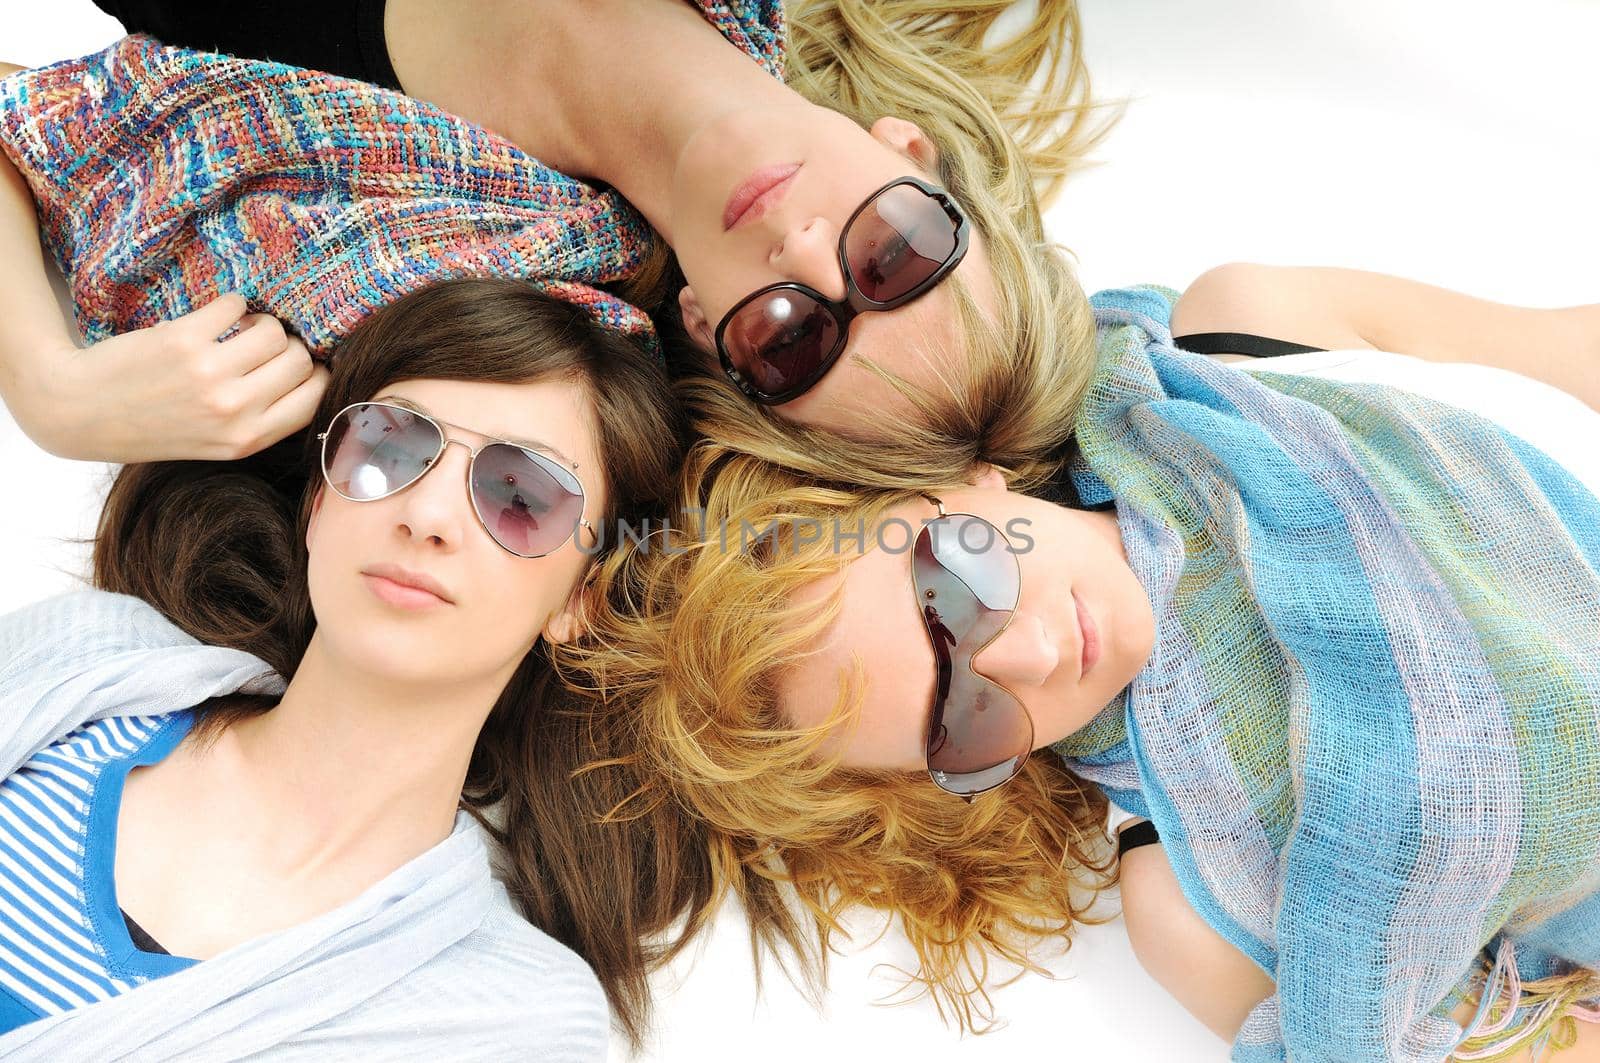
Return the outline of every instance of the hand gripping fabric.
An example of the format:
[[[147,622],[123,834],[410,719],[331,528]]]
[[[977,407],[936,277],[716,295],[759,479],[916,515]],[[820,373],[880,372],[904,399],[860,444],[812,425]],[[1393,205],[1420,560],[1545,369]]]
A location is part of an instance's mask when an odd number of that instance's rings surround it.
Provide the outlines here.
[[[1277,980],[1278,992],[1253,1010],[1233,1047],[1236,1060],[1442,1060],[1464,1037],[1448,1014],[1470,987],[1486,946],[1528,979],[1600,966],[1600,501],[1547,456],[1479,416],[1393,388],[1271,373],[1246,373],[1173,348],[1166,322],[1174,293],[1145,287],[1096,295],[1100,356],[1077,422],[1081,452],[1068,471],[1086,504],[1114,499],[1128,559],[1155,608],[1154,655],[1115,704],[1055,748],[1124,807],[1153,818],[1186,897],[1209,923]]]
[[[252,309],[277,315],[322,356],[377,307],[438,280],[463,277],[512,277],[587,309],[602,323],[658,346],[646,314],[597,287],[632,276],[649,244],[650,229],[617,192],[598,190],[543,165],[500,137],[430,105],[370,84],[280,64],[164,47],[146,36],[131,36],[94,55],[16,74],[0,81],[0,145],[31,186],[46,240],[68,280],[82,332],[90,342],[180,315],[231,289],[245,293]],[[779,0],[699,0],[707,19],[775,76],[782,76],[783,22]]]

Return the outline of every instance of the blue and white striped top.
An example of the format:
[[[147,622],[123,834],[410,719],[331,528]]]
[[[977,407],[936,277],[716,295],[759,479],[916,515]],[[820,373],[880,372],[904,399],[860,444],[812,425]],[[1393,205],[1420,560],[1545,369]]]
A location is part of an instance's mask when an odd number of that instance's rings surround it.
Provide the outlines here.
[[[157,715],[111,717],[92,722],[36,753],[0,783],[0,1000],[0,1034],[45,1016],[113,997],[154,978],[192,966],[197,960],[139,950],[132,942],[115,895],[114,864],[118,819],[124,782],[131,767],[157,763],[188,734],[194,715],[185,710]]]

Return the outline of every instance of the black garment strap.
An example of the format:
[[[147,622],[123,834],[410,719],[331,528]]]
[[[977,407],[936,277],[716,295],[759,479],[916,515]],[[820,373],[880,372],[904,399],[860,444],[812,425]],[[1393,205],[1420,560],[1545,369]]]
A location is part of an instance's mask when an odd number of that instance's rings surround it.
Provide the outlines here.
[[[1250,334],[1226,332],[1191,334],[1173,338],[1173,345],[1182,350],[1205,355],[1226,354],[1239,354],[1258,358],[1317,352],[1325,349]]]
[[[119,908],[123,917],[131,940],[134,946],[144,952],[166,955],[170,955],[169,951],[158,943],[124,911]]]
[[[1182,350],[1202,354],[1241,354],[1256,358],[1273,357],[1293,354],[1319,352],[1325,349],[1244,333],[1199,333],[1174,338],[1173,344]],[[1060,479],[1047,486],[1044,493],[1045,499],[1070,508],[1091,511],[1105,511],[1115,509],[1115,499],[1109,499],[1098,504],[1088,505],[1082,502],[1063,469],[1077,450],[1076,438],[1071,436],[1056,458],[1063,465]]]
[[[1132,849],[1145,845],[1159,844],[1160,838],[1153,822],[1147,820],[1123,828],[1119,833],[1118,846],[1119,855],[1125,854]]]
[[[385,0],[276,0],[272,3],[220,3],[215,0],[93,0],[96,6],[119,21],[127,32],[148,34],[165,44],[253,59],[272,60],[365,81],[400,92],[400,86],[390,61],[383,31]]]

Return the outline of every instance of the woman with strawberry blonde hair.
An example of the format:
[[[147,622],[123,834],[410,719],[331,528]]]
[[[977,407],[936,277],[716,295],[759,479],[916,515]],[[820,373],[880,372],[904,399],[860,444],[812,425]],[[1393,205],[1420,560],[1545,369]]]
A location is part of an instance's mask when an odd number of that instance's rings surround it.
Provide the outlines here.
[[[804,950],[814,931],[825,947],[842,911],[861,903],[896,915],[920,960],[912,976],[963,1024],[983,1024],[990,959],[1027,963],[1034,947],[1069,935],[1114,864],[1104,844],[1107,798],[1145,820],[1121,834],[1124,913],[1136,953],[1161,983],[1246,1059],[1528,1059],[1548,1044],[1577,1046],[1567,1059],[1598,1059],[1600,1007],[1600,730],[1600,467],[1590,451],[1600,415],[1570,395],[1515,373],[1373,353],[1390,366],[1422,366],[1411,387],[1315,378],[1318,352],[1278,359],[1282,372],[1240,370],[1172,346],[1173,291],[1140,289],[1096,295],[1099,358],[1076,424],[1076,450],[1030,490],[991,465],[957,478],[874,492],[818,481],[713,440],[691,450],[673,528],[611,558],[598,581],[610,601],[591,643],[564,649],[557,665],[637,716],[639,776],[654,800],[677,800],[713,827],[720,887],[745,901],[758,940]],[[1473,373],[1494,373],[1493,405],[1461,385]],[[780,902],[789,886],[804,903],[799,916]]]

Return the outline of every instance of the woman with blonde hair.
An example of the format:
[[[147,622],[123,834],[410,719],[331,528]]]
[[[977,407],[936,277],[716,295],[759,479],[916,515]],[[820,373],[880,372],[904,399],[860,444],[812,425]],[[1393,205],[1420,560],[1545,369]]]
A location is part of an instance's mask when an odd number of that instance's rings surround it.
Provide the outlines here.
[[[3,144],[34,191],[52,244],[66,257],[91,340],[155,323],[126,283],[134,276],[206,276],[247,294],[252,309],[276,315],[318,355],[333,326],[424,280],[489,270],[521,272],[636,332],[644,319],[600,286],[624,293],[686,333],[686,367],[716,379],[708,422],[842,467],[874,468],[885,451],[951,471],[981,452],[1007,464],[1060,445],[1066,428],[1029,395],[1075,396],[1085,380],[1093,325],[1067,261],[1044,237],[1039,206],[1098,136],[1070,0],[1046,0],[1016,26],[1003,24],[1010,0],[774,3],[572,1],[543,5],[395,2],[317,6],[316,19],[296,20],[279,6],[267,19],[164,3],[105,4],[129,27],[177,44],[325,63],[416,96],[288,67],[159,47],[133,36],[98,56],[9,78]],[[233,421],[183,416],[230,383],[165,361],[74,357],[58,336],[48,344],[4,344],[19,422],[51,450],[80,457],[229,456],[288,431],[289,411],[273,406],[311,371],[305,350],[285,354],[300,371],[257,378],[253,399]],[[69,418],[113,404],[146,412],[116,437],[63,431]],[[138,246],[108,250],[117,217],[137,219]],[[88,205],[84,197],[138,185],[138,196]],[[38,136],[37,129],[65,126],[71,136]],[[479,137],[445,111],[482,124]]]
[[[1574,1058],[1596,1058],[1600,1013],[1599,764],[1600,468],[1590,448],[1600,417],[1570,394],[1497,370],[1494,407],[1449,382],[1481,367],[1432,367],[1434,398],[1392,386],[1290,375],[1296,356],[1279,359],[1283,372],[1245,372],[1173,347],[1167,325],[1177,293],[1145,289],[1095,296],[1102,344],[1077,426],[1078,447],[1041,489],[1026,493],[997,469],[880,493],[822,483],[710,439],[692,449],[674,528],[612,558],[597,581],[613,608],[597,616],[597,639],[559,654],[562,673],[635,708],[644,793],[681,802],[713,826],[720,886],[747,904],[757,940],[803,950],[814,931],[826,946],[843,910],[860,903],[895,914],[921,961],[912,977],[967,1025],[989,1019],[983,985],[993,956],[1027,965],[1034,945],[1068,935],[1085,910],[1083,888],[1107,885],[1106,797],[1149,821],[1122,835],[1125,915],[1136,953],[1161,983],[1246,1059],[1484,1059],[1576,1043]],[[1567,314],[1523,320],[1504,307],[1485,318],[1565,329]],[[803,902],[802,917],[781,903],[791,886]]]

